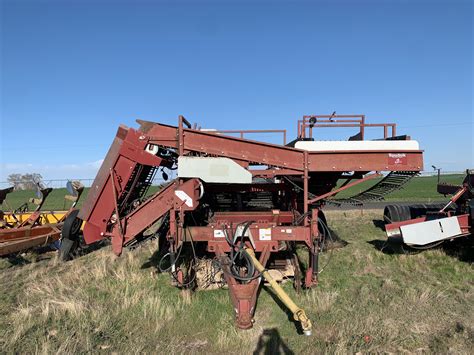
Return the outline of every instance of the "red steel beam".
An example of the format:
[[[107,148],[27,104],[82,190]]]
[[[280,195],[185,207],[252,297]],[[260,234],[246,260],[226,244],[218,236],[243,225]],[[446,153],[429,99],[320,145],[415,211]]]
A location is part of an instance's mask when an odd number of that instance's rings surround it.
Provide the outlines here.
[[[303,226],[274,226],[273,223],[254,223],[249,228],[254,240],[256,252],[262,251],[266,246],[270,245],[272,251],[278,251],[278,242],[283,241],[292,241],[303,242],[308,246],[312,246],[311,237],[311,232],[310,228]],[[214,252],[218,247],[225,251],[230,251],[230,246],[222,235],[220,231],[223,230],[223,227],[211,224],[207,226],[191,226],[184,228],[187,230],[183,234],[183,241],[191,241],[191,237],[194,242],[209,242],[209,251]],[[271,240],[260,240],[259,235],[260,229],[271,229]]]
[[[197,152],[211,156],[227,157],[233,159],[253,163],[272,166],[304,172],[305,168],[304,159],[304,151],[299,149],[267,143],[246,140],[235,137],[218,135],[207,132],[185,129],[183,130],[184,152]],[[336,172],[347,171],[419,171],[423,169],[422,150],[410,151],[376,151],[364,152],[358,151],[314,152],[308,152],[308,168],[310,172],[332,171]],[[143,121],[137,121],[142,125],[141,131],[147,135],[150,143],[172,148],[177,148],[177,142],[176,138],[177,128],[172,126]],[[406,158],[398,165],[392,164],[388,153],[398,153],[405,154]]]
[[[303,166],[303,156],[302,151],[294,148],[273,144],[246,140],[235,137],[219,135],[207,132],[188,129],[184,129],[184,151],[189,152],[197,152],[204,153],[211,156],[218,156],[273,166],[298,170],[302,170]],[[142,125],[142,131],[148,135],[150,143],[173,148],[177,148],[176,139],[174,142],[169,138],[176,137],[176,127],[160,124],[146,123],[139,121]]]

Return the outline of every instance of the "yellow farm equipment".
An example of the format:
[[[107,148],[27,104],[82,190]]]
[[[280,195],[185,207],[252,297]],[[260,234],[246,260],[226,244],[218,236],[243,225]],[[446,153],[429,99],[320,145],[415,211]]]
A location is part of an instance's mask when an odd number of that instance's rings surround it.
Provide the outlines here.
[[[67,187],[69,194],[65,196],[65,199],[72,202],[71,207],[66,211],[40,211],[47,197],[51,192],[53,188],[38,188],[36,196],[28,201],[36,206],[35,210],[31,212],[27,212],[22,209],[9,212],[0,212],[0,256],[4,256],[18,252],[22,252],[35,247],[46,246],[59,240],[61,236],[61,232],[64,228],[77,230],[81,228],[81,224],[65,222],[68,215],[77,214],[75,207],[82,193],[84,186],[78,181],[67,182]],[[0,203],[5,204],[6,195],[14,190],[10,188],[0,191]]]

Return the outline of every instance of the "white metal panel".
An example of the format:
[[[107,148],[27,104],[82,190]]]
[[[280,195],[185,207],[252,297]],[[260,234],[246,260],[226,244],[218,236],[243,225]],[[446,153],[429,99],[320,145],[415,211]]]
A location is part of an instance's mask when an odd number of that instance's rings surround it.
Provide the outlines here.
[[[175,193],[175,195],[189,207],[193,208],[193,199],[185,192],[181,190],[176,190]]]
[[[438,241],[451,238],[460,235],[462,232],[457,217],[452,217],[445,218],[417,223],[400,227],[401,234],[405,244],[420,245],[424,245]]]
[[[270,228],[260,228],[259,231],[259,240],[263,241],[267,241],[272,240],[272,229]]]
[[[252,174],[244,168],[231,159],[227,158],[213,157],[188,157],[182,156],[178,158],[178,176],[184,178],[198,178],[206,182],[213,183],[225,183],[248,184],[252,183]]]
[[[378,141],[300,141],[295,143],[295,148],[311,151],[378,151],[419,150],[419,143],[414,140],[391,140],[382,140]]]

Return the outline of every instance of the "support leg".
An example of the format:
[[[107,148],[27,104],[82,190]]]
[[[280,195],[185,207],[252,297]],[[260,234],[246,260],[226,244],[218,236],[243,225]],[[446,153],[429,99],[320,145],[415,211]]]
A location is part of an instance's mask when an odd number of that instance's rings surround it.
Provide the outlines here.
[[[309,266],[306,272],[305,283],[305,287],[308,288],[315,286],[318,284],[319,261],[319,249],[317,243],[313,248],[309,250]]]
[[[241,329],[249,329],[253,327],[253,319],[257,297],[258,289],[261,283],[261,278],[255,279],[247,283],[241,283],[233,277],[230,271],[230,259],[225,253],[220,250],[217,253],[229,290],[230,297],[232,302],[235,314],[237,327]],[[261,254],[259,260],[264,266],[267,263],[270,253],[268,249],[265,249]]]

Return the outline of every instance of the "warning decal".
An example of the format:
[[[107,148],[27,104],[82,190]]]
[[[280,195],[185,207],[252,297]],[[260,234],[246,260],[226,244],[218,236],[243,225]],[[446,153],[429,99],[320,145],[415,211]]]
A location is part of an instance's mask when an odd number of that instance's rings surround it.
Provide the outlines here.
[[[214,229],[214,238],[223,238],[225,237],[224,232],[225,231],[221,230],[216,229],[215,231]]]
[[[265,241],[267,240],[271,240],[271,228],[262,228],[260,229],[259,230],[259,240]]]

